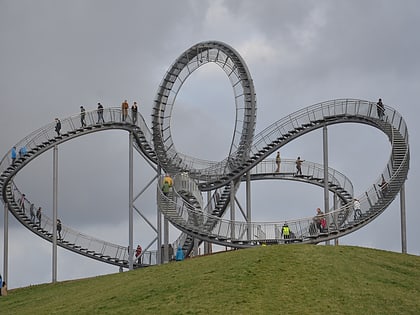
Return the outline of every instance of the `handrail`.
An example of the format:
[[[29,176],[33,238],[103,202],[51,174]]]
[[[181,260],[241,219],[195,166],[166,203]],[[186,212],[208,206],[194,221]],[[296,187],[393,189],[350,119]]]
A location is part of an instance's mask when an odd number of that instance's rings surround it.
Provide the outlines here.
[[[374,110],[376,105],[370,101],[352,100],[335,100],[313,105],[279,120],[287,122],[276,122],[259,134],[251,150],[255,154],[259,153],[263,146],[268,146],[280,138],[286,136],[291,133],[296,137],[309,131],[305,127],[310,131],[326,124],[333,124],[347,122],[357,122],[371,125],[383,131],[388,135],[393,146],[392,152],[397,149],[397,138],[401,138],[398,144],[405,154],[400,162],[392,155],[382,175],[388,179],[389,190],[387,195],[377,189],[374,185],[358,198],[360,200],[363,219],[356,217],[352,202],[323,215],[328,224],[328,232],[321,232],[313,233],[314,218],[310,217],[294,220],[288,220],[287,223],[297,237],[303,242],[319,242],[319,239],[328,239],[347,234],[350,230],[354,230],[366,224],[378,216],[395,197],[399,190],[401,183],[405,180],[408,169],[409,153],[406,125],[400,114],[390,107],[385,106],[385,120],[381,119]],[[195,209],[185,201],[172,196],[172,199],[164,198],[158,198],[163,213],[178,227],[203,239],[210,239],[216,243],[233,246],[247,246],[254,245],[262,241],[272,240],[279,241],[278,227],[283,225],[286,221],[252,223],[226,220]],[[200,217],[203,226],[191,226],[189,216]],[[205,222],[218,222],[205,236],[202,235],[205,230]],[[251,230],[254,237],[250,240],[245,238],[247,228]],[[260,165],[265,156],[261,155],[253,164]],[[165,212],[165,205],[172,204],[170,213]],[[281,144],[273,146],[270,152],[274,152]],[[244,174],[247,170],[243,168],[236,177]],[[228,177],[224,174],[226,183],[235,176]],[[287,133],[281,131],[287,129]],[[288,161],[291,166],[292,161]],[[398,161],[398,165],[393,165]]]
[[[13,165],[11,158],[11,149],[7,152],[0,162],[0,186],[3,192],[1,197],[5,203],[9,203],[9,210],[29,229],[46,239],[52,241],[53,222],[51,218],[44,213],[42,215],[42,226],[38,227],[25,222],[25,218],[30,221],[29,206],[30,202],[28,197],[24,203],[23,218],[19,213],[15,212],[10,204],[14,203],[16,209],[23,210],[14,200],[22,198],[22,194],[12,179],[30,160],[50,149],[57,143],[63,142],[80,135],[110,128],[117,128],[129,130],[134,130],[136,147],[141,150],[144,146],[137,133],[141,134],[150,148],[153,148],[152,135],[143,118],[139,112],[134,125],[130,114],[126,122],[122,122],[121,108],[105,108],[103,114],[105,122],[97,124],[98,110],[93,110],[85,113],[86,127],[81,126],[81,115],[77,114],[61,120],[61,137],[55,133],[55,123],[51,123],[34,131],[16,144],[16,149],[25,146],[27,152],[26,156],[18,157]],[[128,251],[126,246],[121,246],[86,235],[62,224],[62,235],[66,242],[58,242],[59,245],[84,255],[100,260],[118,265],[127,265]],[[142,260],[156,261],[156,252],[143,252]],[[150,160],[154,161],[153,151],[142,150]],[[11,190],[11,195],[8,196],[7,189]],[[42,228],[42,232],[38,232],[38,228]]]

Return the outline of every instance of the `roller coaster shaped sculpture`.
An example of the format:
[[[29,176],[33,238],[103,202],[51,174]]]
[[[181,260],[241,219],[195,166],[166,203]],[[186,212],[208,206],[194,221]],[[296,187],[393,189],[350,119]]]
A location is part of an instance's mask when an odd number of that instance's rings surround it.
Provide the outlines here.
[[[398,194],[407,177],[409,166],[409,147],[407,126],[401,115],[393,108],[386,106],[382,116],[377,110],[376,103],[357,99],[336,99],[309,106],[278,120],[258,134],[254,135],[256,120],[256,95],[250,73],[244,61],[232,47],[217,41],[209,41],[196,44],[180,55],[170,67],[159,86],[153,108],[151,131],[140,113],[134,121],[131,116],[123,122],[120,108],[104,108],[105,123],[96,123],[97,111],[86,112],[86,127],[80,127],[80,114],[62,120],[62,134],[56,137],[53,122],[35,131],[14,146],[27,148],[27,153],[12,163],[10,150],[3,158],[0,164],[0,184],[2,200],[8,210],[29,230],[48,241],[53,242],[53,220],[44,214],[41,225],[31,222],[28,211],[30,203],[28,196],[21,205],[22,193],[13,181],[16,174],[35,158],[56,146],[80,136],[111,129],[125,130],[133,134],[134,148],[154,164],[173,177],[173,187],[169,193],[164,194],[161,189],[162,177],[157,180],[157,207],[171,223],[182,232],[172,248],[182,247],[186,255],[191,253],[195,239],[235,248],[243,248],[268,243],[284,244],[279,230],[285,222],[268,222],[232,221],[222,218],[242,181],[272,179],[294,180],[324,186],[324,166],[305,161],[302,176],[294,176],[294,160],[282,160],[280,173],[273,171],[274,161],[267,159],[272,153],[293,140],[309,132],[329,125],[345,123],[359,123],[374,127],[385,133],[391,144],[391,154],[387,164],[375,183],[384,177],[387,183],[386,189],[380,189],[374,183],[358,198],[361,205],[361,215],[355,216],[353,204],[353,186],[349,179],[338,171],[328,168],[328,189],[340,198],[339,208],[329,210],[323,216],[327,223],[325,229],[314,229],[313,217],[287,220],[288,226],[293,233],[288,242],[317,243],[340,237],[353,232],[368,224],[382,213]],[[229,154],[224,160],[217,162],[194,158],[177,151],[173,142],[170,128],[171,116],[177,95],[183,84],[194,71],[210,62],[215,63],[227,74],[233,88],[236,110],[236,118]],[[128,267],[128,248],[101,240],[63,226],[62,231],[63,238],[56,243],[63,248],[94,259],[121,267]],[[156,263],[156,252],[145,251],[134,267]],[[210,192],[207,203],[203,202],[202,192]]]

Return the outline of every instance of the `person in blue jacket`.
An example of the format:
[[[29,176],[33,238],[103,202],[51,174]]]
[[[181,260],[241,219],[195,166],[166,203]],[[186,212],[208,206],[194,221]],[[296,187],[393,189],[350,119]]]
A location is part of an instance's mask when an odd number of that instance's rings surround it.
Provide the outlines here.
[[[180,261],[184,260],[184,254],[181,247],[179,246],[176,253],[176,261]]]
[[[11,151],[12,164],[14,164],[17,156],[16,147],[14,146]]]

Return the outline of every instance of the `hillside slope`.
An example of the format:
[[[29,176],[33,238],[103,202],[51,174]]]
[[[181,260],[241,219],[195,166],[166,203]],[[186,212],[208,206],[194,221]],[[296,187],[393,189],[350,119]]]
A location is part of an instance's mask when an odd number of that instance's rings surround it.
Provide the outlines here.
[[[121,273],[80,280],[34,286],[12,290],[9,296],[0,298],[0,314],[7,314],[230,314],[420,314],[420,257],[358,247],[336,246],[291,245],[287,246],[269,246],[228,252]]]

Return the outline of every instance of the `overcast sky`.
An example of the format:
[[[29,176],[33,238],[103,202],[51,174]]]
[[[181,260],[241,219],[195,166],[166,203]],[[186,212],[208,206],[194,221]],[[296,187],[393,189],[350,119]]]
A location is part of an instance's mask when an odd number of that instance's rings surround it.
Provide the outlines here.
[[[411,164],[406,189],[408,253],[420,256],[418,196],[416,188],[420,187],[419,168],[416,162],[419,154],[419,135],[417,94],[420,86],[420,36],[420,1],[385,1],[280,1],[276,0],[242,1],[168,1],[50,1],[0,0],[0,156],[6,154],[11,147],[33,131],[53,121],[55,117],[65,118],[78,113],[80,105],[92,111],[100,101],[105,107],[119,106],[124,99],[140,102],[140,112],[150,126],[153,101],[161,79],[172,62],[185,50],[200,41],[215,40],[227,43],[238,51],[249,67],[257,94],[257,132],[290,113],[319,102],[337,98],[354,98],[375,101],[381,96],[384,103],[398,110],[406,120],[410,136]],[[108,131],[76,139],[59,146],[59,216],[64,224],[82,232],[121,245],[128,244],[128,133],[121,131]],[[228,152],[235,119],[235,112],[232,88],[223,71],[213,64],[208,64],[192,74],[182,88],[176,101],[171,122],[176,148],[180,151],[203,159],[222,160]],[[377,180],[390,156],[390,145],[385,135],[371,127],[353,124],[342,124],[329,127],[329,164],[352,179],[356,195],[362,193]],[[323,189],[309,185],[276,181],[252,183],[252,215],[254,221],[274,221],[311,216],[323,203]],[[9,223],[9,287],[14,288],[51,281],[51,244],[35,236],[10,216]],[[398,197],[389,208],[372,223],[340,240],[340,244],[355,245],[401,252],[400,221],[400,201]],[[17,177],[16,182],[32,202],[42,205],[48,215],[52,216],[52,151],[31,162]],[[118,272],[116,268],[58,249],[58,281]],[[304,158],[322,164],[322,130],[304,136],[280,149],[283,158]],[[153,185],[135,204],[152,222],[156,222],[155,189]],[[135,190],[140,191],[153,175],[153,171],[140,156],[135,156]],[[136,215],[134,242],[146,246],[155,235]],[[1,215],[0,267],[3,271],[3,215]],[[171,230],[171,241],[179,234]],[[238,195],[243,201],[243,188]]]

